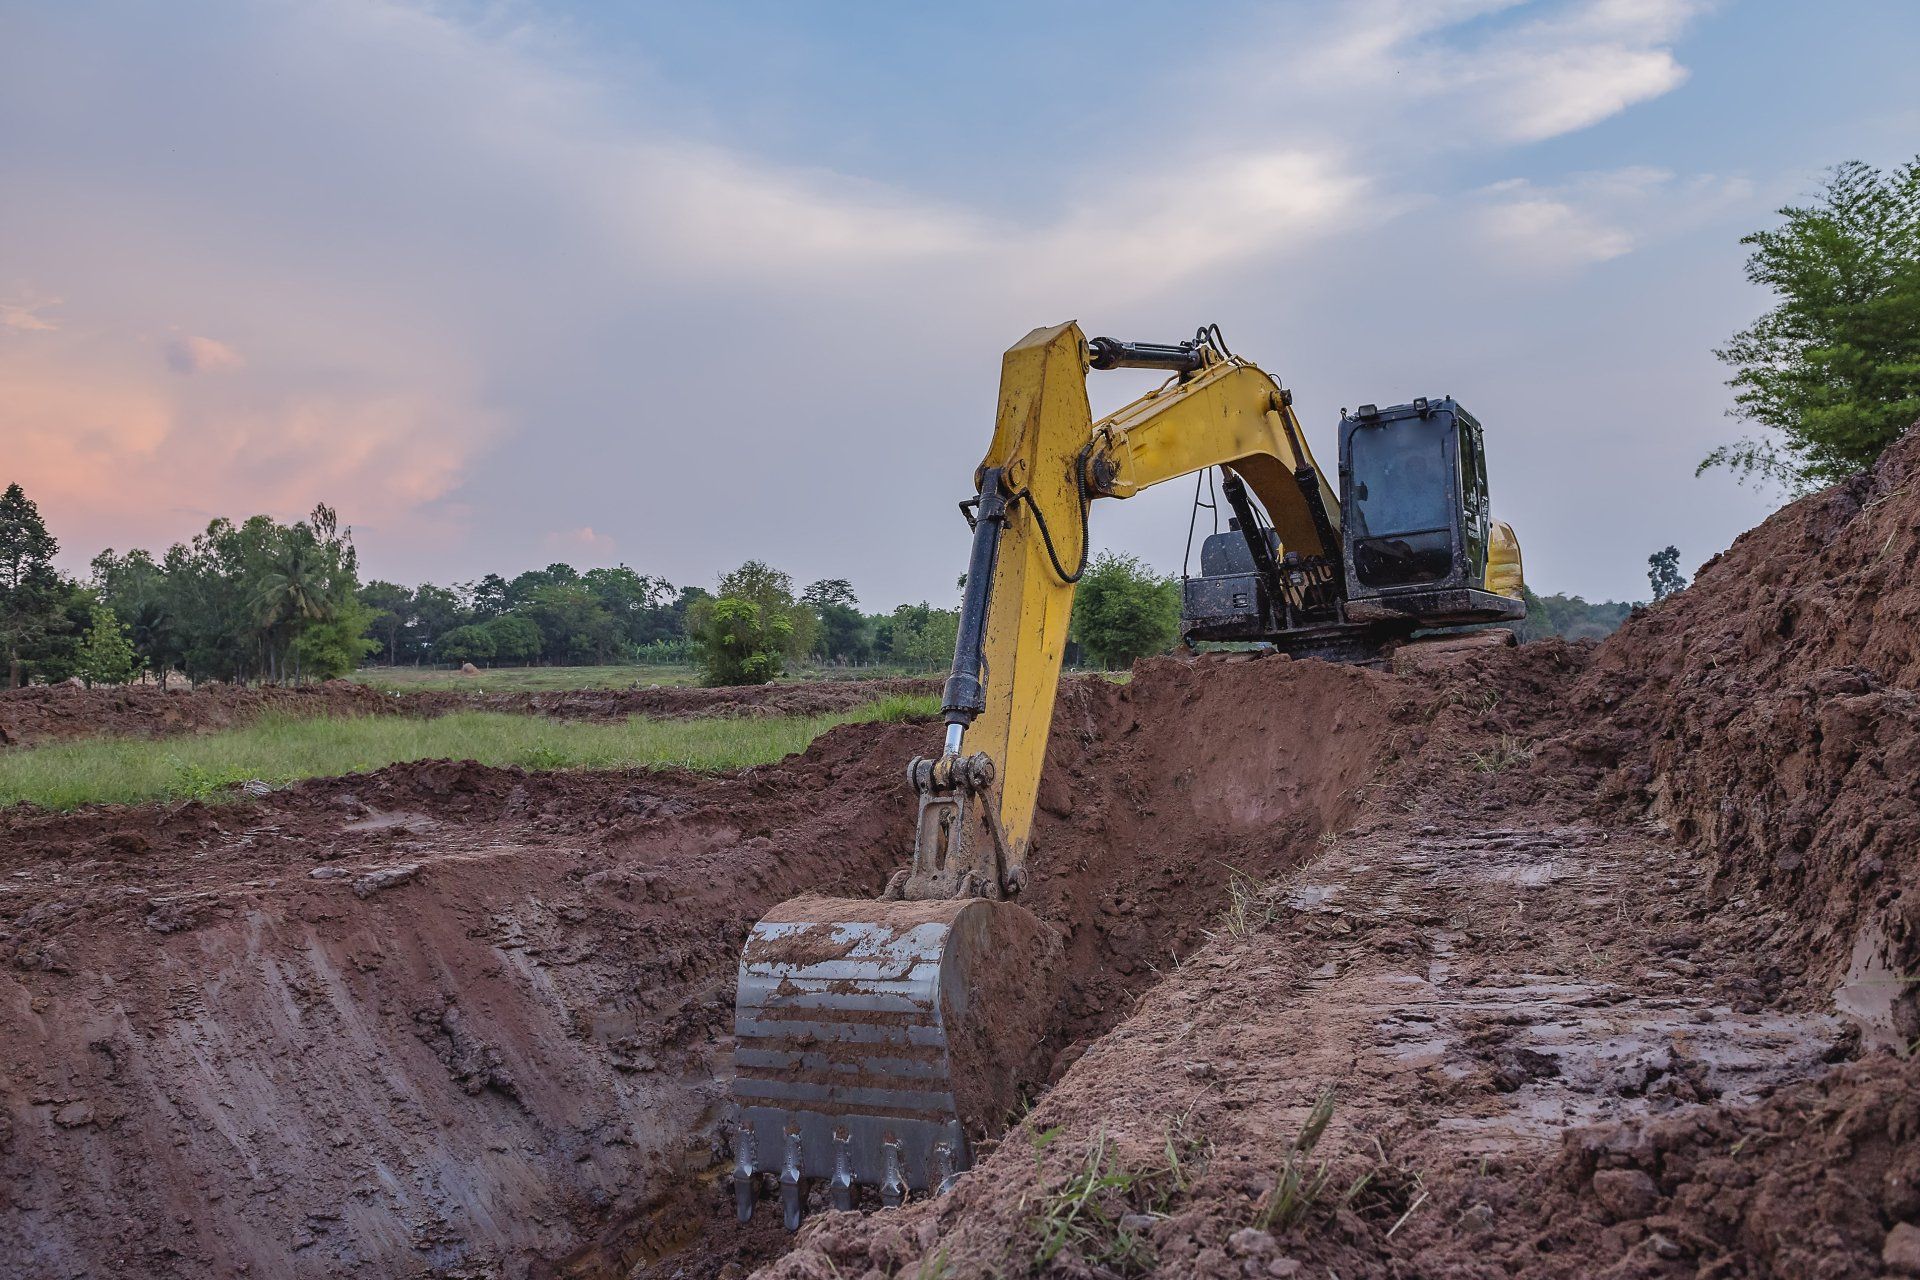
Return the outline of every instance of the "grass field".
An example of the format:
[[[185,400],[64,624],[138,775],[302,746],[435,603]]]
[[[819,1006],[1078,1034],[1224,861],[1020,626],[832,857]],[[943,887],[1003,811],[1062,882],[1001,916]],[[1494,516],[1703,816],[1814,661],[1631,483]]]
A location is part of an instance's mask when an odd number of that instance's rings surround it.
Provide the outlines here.
[[[204,736],[159,740],[102,738],[0,753],[0,805],[22,803],[65,810],[86,804],[223,797],[242,781],[283,782],[367,771],[400,761],[448,758],[537,769],[638,766],[722,770],[775,761],[803,749],[825,730],[844,723],[908,719],[937,712],[935,697],[892,696],[831,716],[651,720],[640,716],[609,724],[563,722],[522,715],[468,712],[430,719],[396,716],[338,717],[268,717],[244,728]]]

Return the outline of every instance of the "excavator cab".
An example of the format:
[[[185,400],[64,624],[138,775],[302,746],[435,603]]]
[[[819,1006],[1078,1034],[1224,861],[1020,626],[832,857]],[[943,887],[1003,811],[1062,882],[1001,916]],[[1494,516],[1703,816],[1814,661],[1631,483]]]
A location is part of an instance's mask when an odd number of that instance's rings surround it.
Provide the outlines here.
[[[1317,547],[1301,552],[1283,546],[1237,476],[1229,475],[1223,491],[1235,511],[1226,532],[1209,535],[1202,544],[1201,575],[1185,579],[1183,593],[1183,633],[1188,641],[1258,641],[1292,653],[1351,661],[1372,661],[1385,646],[1419,631],[1524,618],[1517,542],[1508,526],[1491,518],[1481,424],[1450,397],[1435,401],[1424,398],[1384,409],[1369,404],[1342,418],[1339,435],[1339,535],[1332,555]]]
[[[1451,397],[1434,401],[1424,398],[1384,409],[1369,404],[1342,418],[1339,431],[1340,479],[1343,517],[1343,568],[1347,584],[1345,618],[1349,624],[1390,626],[1396,623],[1433,627],[1524,618],[1524,601],[1489,588],[1489,575],[1518,553],[1509,528],[1492,521],[1481,424]],[[1495,572],[1495,588],[1504,585],[1504,575]]]

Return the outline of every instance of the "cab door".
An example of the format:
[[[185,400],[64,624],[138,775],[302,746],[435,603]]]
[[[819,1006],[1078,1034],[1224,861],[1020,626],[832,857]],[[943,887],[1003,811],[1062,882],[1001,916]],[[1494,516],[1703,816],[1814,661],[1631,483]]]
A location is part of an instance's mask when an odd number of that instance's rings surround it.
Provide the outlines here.
[[[1491,518],[1481,427],[1463,414],[1456,414],[1459,436],[1459,466],[1462,528],[1467,576],[1472,586],[1479,586],[1485,579]]]

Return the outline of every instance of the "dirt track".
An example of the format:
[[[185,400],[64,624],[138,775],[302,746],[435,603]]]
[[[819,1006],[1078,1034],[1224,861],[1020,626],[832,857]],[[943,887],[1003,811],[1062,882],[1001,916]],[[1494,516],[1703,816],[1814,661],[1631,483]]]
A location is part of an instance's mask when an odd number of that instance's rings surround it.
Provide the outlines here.
[[[1920,1035],[1910,975],[1920,961],[1919,728],[1919,442],[1907,441],[1872,475],[1789,508],[1600,649],[1546,642],[1405,676],[1276,659],[1143,663],[1130,687],[1071,681],[1060,700],[1036,832],[1030,901],[1066,938],[1067,978],[1047,1045],[1055,1087],[950,1196],[890,1214],[817,1217],[790,1254],[768,1210],[746,1234],[731,1227],[714,1124],[724,1094],[733,963],[749,923],[770,903],[801,890],[872,893],[906,847],[910,815],[898,764],[936,739],[931,725],[847,727],[790,762],[721,779],[639,772],[542,776],[435,763],[303,786],[237,807],[0,816],[0,1034],[9,1046],[0,1147],[0,1264],[26,1275],[641,1275],[915,1276],[1029,1273],[1047,1196],[1096,1150],[1133,1185],[1097,1196],[1098,1230],[1052,1260],[1053,1273],[1243,1276],[1874,1276],[1897,1273],[1920,1209],[1920,1073],[1882,1050]],[[1303,1169],[1328,1168],[1323,1193],[1256,1228],[1312,1104],[1332,1085],[1334,1116]],[[1230,916],[1234,869],[1258,889]]]

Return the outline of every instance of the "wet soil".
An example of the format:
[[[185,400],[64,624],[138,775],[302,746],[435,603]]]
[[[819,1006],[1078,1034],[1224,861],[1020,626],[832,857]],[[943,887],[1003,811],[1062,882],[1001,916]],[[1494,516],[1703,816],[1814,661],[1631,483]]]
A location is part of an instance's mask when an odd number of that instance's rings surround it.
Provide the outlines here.
[[[399,715],[434,716],[470,710],[536,715],[566,720],[609,721],[640,715],[657,718],[824,715],[847,710],[893,694],[935,694],[940,682],[928,678],[822,681],[735,688],[649,687],[485,694],[483,676],[476,679],[481,689],[386,692],[343,679],[299,687],[204,685],[199,688],[142,686],[87,689],[65,685],[0,691],[0,748],[101,735],[156,737],[213,732],[250,723],[265,714],[306,715]]]

